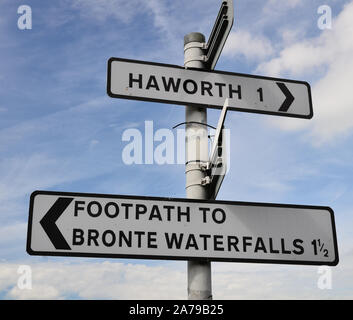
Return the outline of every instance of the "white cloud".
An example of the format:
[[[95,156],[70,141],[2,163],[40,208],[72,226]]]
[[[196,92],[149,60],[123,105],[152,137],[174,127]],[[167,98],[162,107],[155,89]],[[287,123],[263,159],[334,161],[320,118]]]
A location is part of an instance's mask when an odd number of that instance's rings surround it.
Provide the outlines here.
[[[342,11],[334,21],[332,30],[325,30],[317,37],[292,44],[282,50],[278,56],[259,65],[257,71],[267,75],[276,76],[287,74],[297,78],[306,78],[310,76],[316,79],[319,74],[324,74],[312,87],[314,118],[309,121],[289,119],[275,119],[269,120],[284,129],[290,130],[305,129],[309,131],[309,139],[316,145],[332,141],[337,137],[350,134],[353,127],[353,97],[351,93],[351,76],[353,72],[353,42],[346,36],[353,34],[353,2],[344,7]]]
[[[286,46],[291,44],[297,42],[302,35],[303,30],[299,29],[301,28],[291,29],[285,28],[278,31],[281,37],[282,43],[282,44]]]
[[[134,16],[138,13],[141,7],[140,1],[136,0],[131,0],[127,1],[123,0],[102,0],[98,1],[94,0],[73,0],[72,3],[73,8],[79,9],[81,15],[86,18],[91,19],[91,21],[98,21],[103,22],[111,17],[113,17],[119,21],[125,23],[129,23]]]
[[[272,46],[270,41],[266,38],[261,36],[254,36],[248,32],[243,30],[239,30],[231,33],[230,34],[225,45],[223,53],[228,56],[233,57],[239,55],[245,56],[247,59],[252,60],[263,59],[267,58],[273,54],[274,50]]]
[[[170,20],[171,16],[169,16],[165,1],[155,0],[144,1],[134,0],[124,1],[126,0],[102,0],[98,1],[94,0],[73,0],[72,5],[74,8],[79,10],[81,16],[96,21],[104,22],[105,20],[113,18],[124,23],[132,23],[132,19],[141,13],[146,14],[152,14],[155,26],[165,32],[170,33]]]
[[[30,264],[32,275],[32,289],[20,289],[17,284],[20,276],[18,269],[21,264],[0,262],[0,294],[5,295],[5,299],[68,299],[72,298],[91,299],[150,299],[154,300],[173,299],[187,299],[187,281],[186,262],[172,262],[154,263],[154,265],[134,264],[107,261],[103,262],[82,260],[68,263],[67,259],[62,262],[38,262]],[[320,290],[317,285],[319,280],[318,267],[312,266],[293,266],[264,264],[220,263],[212,263],[212,283],[214,299],[328,299],[353,299],[352,285],[353,251],[342,255],[340,265],[330,268],[332,275],[332,290]]]
[[[29,290],[23,289],[18,288],[20,287],[15,286],[10,290],[7,296],[7,297],[11,299],[22,300],[47,300],[62,299],[58,290],[55,288],[51,286],[43,285],[39,285]]]
[[[147,8],[151,11],[154,17],[154,22],[155,26],[165,32],[170,36],[170,17],[164,1],[154,0],[150,0],[145,3],[145,4]]]
[[[285,1],[279,0],[270,0],[265,2],[263,9],[263,14],[269,18],[273,17],[271,16],[276,16],[284,14],[287,11],[295,8],[299,6],[303,5],[304,1],[302,0],[289,0]]]
[[[32,289],[18,289],[17,282],[20,276],[17,272],[19,264],[0,264],[0,292],[7,290],[6,299],[57,299],[75,297],[86,299],[181,299],[185,297],[186,289],[186,279],[185,274],[173,265],[161,266],[152,266],[105,262],[63,263],[36,263],[31,265],[32,275]]]
[[[315,68],[320,66],[327,61],[327,57],[328,52],[321,49],[323,49],[318,41],[314,41],[306,40],[308,41],[296,43],[285,48],[280,52],[280,56],[269,61],[263,63],[259,66],[257,70],[267,75],[279,76],[284,72],[288,72],[295,76],[301,75],[306,73],[310,73]]]
[[[131,57],[142,60],[149,60],[161,59],[164,55],[173,61],[179,48],[181,55],[182,51],[182,37],[175,36],[180,32],[180,25],[184,25],[180,21],[180,17],[175,16],[173,10],[174,3],[166,3],[166,1],[156,0],[143,1],[137,0],[102,0],[98,1],[94,0],[73,0],[72,7],[78,10],[80,16],[85,19],[91,24],[103,24],[107,21],[112,22],[115,24],[120,23],[124,24],[128,27],[128,31],[120,31],[116,34],[126,38],[126,32],[136,39],[138,38],[131,29],[133,25],[139,25],[143,20],[145,31],[154,27],[154,33],[153,37],[159,38],[160,42],[158,50],[148,51],[141,51],[134,49],[131,53]],[[140,43],[146,45],[141,39]],[[128,50],[128,46],[124,49]]]

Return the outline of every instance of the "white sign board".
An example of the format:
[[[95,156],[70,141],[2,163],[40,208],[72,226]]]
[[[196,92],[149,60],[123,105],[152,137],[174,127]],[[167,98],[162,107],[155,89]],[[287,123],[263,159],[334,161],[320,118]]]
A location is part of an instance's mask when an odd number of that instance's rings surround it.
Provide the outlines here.
[[[306,82],[218,71],[210,71],[195,69],[187,69],[178,66],[117,58],[110,58],[108,64],[107,93],[111,97],[168,103],[172,104],[191,105],[222,109],[225,99],[229,98],[230,110],[260,113],[310,119],[313,115],[310,85]]]
[[[89,257],[113,257],[153,259],[178,259],[182,260],[203,259],[221,261],[304,264],[319,265],[336,265],[338,261],[338,254],[333,211],[327,207],[270,204],[218,201],[207,201],[184,199],[154,198],[127,196],[37,191],[31,195],[28,227],[27,252],[34,255],[80,256]]]

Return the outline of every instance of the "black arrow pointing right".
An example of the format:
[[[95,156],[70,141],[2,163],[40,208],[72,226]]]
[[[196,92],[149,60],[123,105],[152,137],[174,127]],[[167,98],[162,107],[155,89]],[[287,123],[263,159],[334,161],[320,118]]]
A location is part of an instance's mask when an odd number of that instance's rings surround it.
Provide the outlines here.
[[[56,249],[71,250],[69,245],[56,225],[56,222],[72,201],[75,198],[69,198],[59,197],[56,201],[44,216],[41,220],[40,223],[50,240]]]
[[[277,111],[287,112],[289,108],[293,102],[295,98],[294,97],[289,90],[285,84],[280,82],[276,82],[276,83],[286,97],[279,110]]]

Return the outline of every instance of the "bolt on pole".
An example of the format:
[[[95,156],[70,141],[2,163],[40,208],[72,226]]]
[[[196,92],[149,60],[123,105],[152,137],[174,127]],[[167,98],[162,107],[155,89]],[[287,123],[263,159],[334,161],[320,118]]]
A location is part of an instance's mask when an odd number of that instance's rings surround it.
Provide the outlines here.
[[[202,168],[202,163],[208,162],[208,140],[207,119],[207,108],[203,108],[192,106],[186,106],[185,120],[186,124],[185,144],[186,166],[185,170],[186,178],[186,197],[190,199],[208,199],[208,193],[206,187],[201,182],[205,176],[205,172]],[[212,300],[211,272],[211,262],[207,261],[194,261],[188,261],[188,300]],[[203,34],[194,32],[184,36],[184,68],[192,68],[205,69],[204,56],[204,52],[203,47],[205,43],[205,38]]]

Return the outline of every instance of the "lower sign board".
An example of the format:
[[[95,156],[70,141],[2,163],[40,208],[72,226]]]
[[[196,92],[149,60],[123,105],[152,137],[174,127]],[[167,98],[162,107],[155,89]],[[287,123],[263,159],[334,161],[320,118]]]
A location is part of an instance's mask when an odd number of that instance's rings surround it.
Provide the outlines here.
[[[36,191],[31,195],[28,227],[27,252],[32,255],[48,255],[85,257],[158,259],[230,261],[239,262],[298,264],[319,265],[338,265],[338,254],[333,211],[327,207],[218,201],[145,197],[40,191]]]

